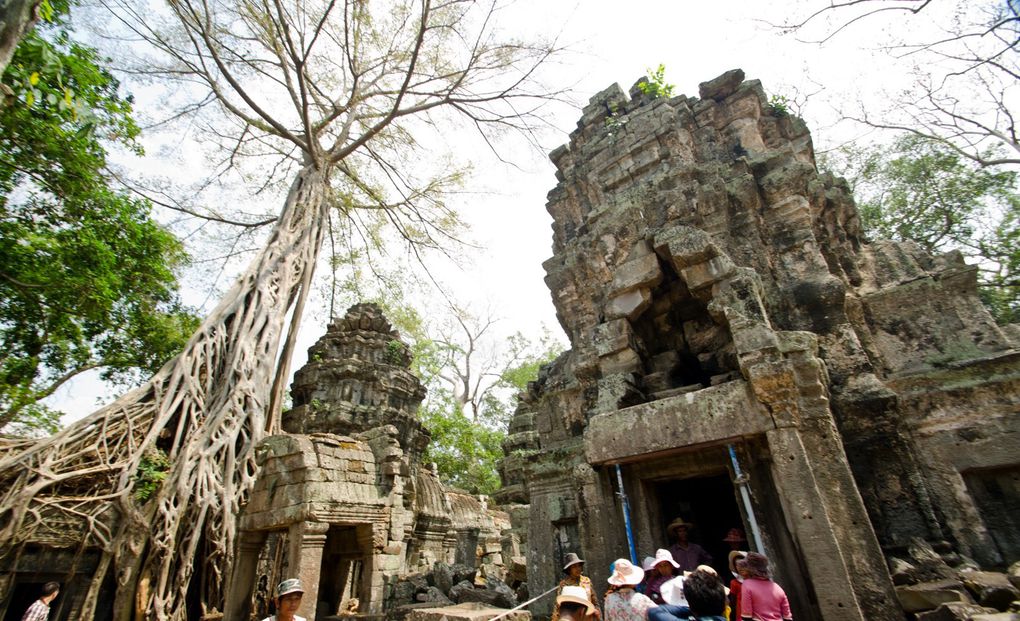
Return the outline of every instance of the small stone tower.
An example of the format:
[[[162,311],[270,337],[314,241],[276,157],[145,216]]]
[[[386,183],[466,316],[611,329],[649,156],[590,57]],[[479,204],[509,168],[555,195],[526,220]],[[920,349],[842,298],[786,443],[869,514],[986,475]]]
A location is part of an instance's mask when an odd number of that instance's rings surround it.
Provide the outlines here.
[[[408,347],[392,327],[377,304],[361,303],[351,307],[342,319],[333,319],[323,336],[309,350],[309,362],[296,372],[292,386],[293,408],[283,414],[283,429],[293,434],[327,433],[349,435],[385,425],[394,425],[398,430],[398,441],[413,463],[418,463],[430,438],[429,433],[417,419],[416,412],[426,392],[418,378],[410,371],[411,355]]]

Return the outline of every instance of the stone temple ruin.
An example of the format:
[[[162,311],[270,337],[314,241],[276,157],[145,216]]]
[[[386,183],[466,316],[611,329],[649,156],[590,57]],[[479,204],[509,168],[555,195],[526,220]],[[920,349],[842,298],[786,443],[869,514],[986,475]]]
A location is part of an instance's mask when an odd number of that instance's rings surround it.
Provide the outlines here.
[[[506,512],[487,508],[481,498],[443,487],[434,471],[421,462],[430,436],[417,419],[417,409],[426,391],[409,369],[410,352],[375,304],[358,304],[329,326],[326,334],[309,350],[309,362],[297,372],[292,386],[293,408],[283,414],[284,434],[267,438],[261,446],[260,469],[252,495],[240,518],[241,543],[228,597],[228,619],[264,618],[274,584],[287,575],[301,577],[306,589],[300,614],[313,620],[348,612],[371,618],[402,607],[449,605],[451,596],[459,601],[515,602],[513,592],[503,583],[504,569],[519,555]],[[490,587],[475,595],[474,581],[481,576]],[[470,583],[458,592],[452,578]]]
[[[724,533],[738,526],[771,558],[798,620],[899,620],[913,612],[920,621],[961,618],[1007,608],[1018,596],[1017,585],[996,572],[1020,558],[1020,328],[996,325],[977,299],[976,270],[955,254],[931,257],[912,244],[865,240],[846,182],[817,171],[810,135],[801,120],[769,106],[761,85],[735,70],[701,85],[699,98],[653,99],[634,87],[629,98],[615,85],[592,98],[568,144],[551,153],[559,183],[548,197],[555,241],[546,279],[570,346],[523,394],[504,446],[503,488],[493,502],[444,487],[422,457],[430,437],[416,416],[425,390],[409,369],[410,352],[375,305],[355,305],[313,346],[292,387],[293,407],[282,415],[284,432],[262,443],[256,485],[239,519],[240,545],[226,595],[226,620],[263,619],[273,586],[281,577],[299,576],[307,589],[299,615],[309,618],[395,619],[453,601],[512,606],[518,582],[534,596],[557,584],[566,552],[580,553],[600,593],[612,560],[628,554],[621,495],[628,497],[637,549],[642,556],[668,544],[666,525],[678,515],[695,524],[694,537],[714,555],[720,574],[726,576]],[[84,597],[91,558],[71,558],[66,542],[38,541],[28,548],[17,567],[0,567],[0,612],[10,619],[42,581],[64,580],[62,619],[73,613]],[[552,600],[545,597],[529,608],[538,618],[548,615]]]
[[[628,553],[616,468],[630,503],[639,558],[669,544],[665,525],[678,515],[696,524],[695,536],[714,556],[721,575],[728,575],[723,537],[730,527],[741,527],[774,562],[777,580],[787,588],[796,619],[897,619],[950,601],[1005,606],[1018,595],[1002,574],[958,573],[959,568],[1002,568],[1020,557],[1020,330],[996,325],[976,297],[976,269],[954,253],[931,257],[911,243],[865,240],[847,183],[817,170],[810,135],[802,120],[769,106],[760,83],[735,70],[700,86],[700,98],[652,99],[633,87],[629,98],[615,85],[592,98],[567,145],[552,151],[558,182],[547,203],[553,219],[554,255],[544,263],[557,314],[572,346],[528,389],[510,426],[499,501],[528,511],[524,538],[532,593],[556,584],[565,551],[580,552],[596,585],[605,583],[611,561]],[[532,609],[539,615],[550,609],[546,601]]]

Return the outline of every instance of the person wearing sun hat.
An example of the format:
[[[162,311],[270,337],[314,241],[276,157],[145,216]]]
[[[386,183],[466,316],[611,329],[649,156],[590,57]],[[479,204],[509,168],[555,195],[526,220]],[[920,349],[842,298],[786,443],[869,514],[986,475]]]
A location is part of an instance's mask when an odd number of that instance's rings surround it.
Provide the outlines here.
[[[680,516],[668,525],[667,530],[676,541],[668,549],[674,561],[678,564],[681,571],[694,571],[699,564],[712,565],[712,557],[699,544],[689,541],[689,532],[694,525],[686,521]]]
[[[602,617],[598,607],[598,602],[591,579],[582,574],[585,561],[572,552],[565,554],[563,572],[567,575],[559,582],[557,595],[562,594],[565,587],[581,587],[587,594],[587,600],[591,605],[592,610],[588,613],[596,619]],[[558,621],[560,617],[560,608],[558,602],[554,607],[550,621]]]
[[[616,560],[613,565],[613,574],[607,579],[608,583],[617,588],[605,596],[605,621],[647,621],[647,614],[649,610],[656,607],[655,603],[645,595],[636,591],[635,587],[642,582],[645,572],[641,567],[633,565],[629,560],[621,558]]]
[[[274,601],[276,608],[276,614],[266,618],[262,621],[307,621],[304,617],[297,616],[296,613],[300,606],[304,590],[300,580],[295,578],[282,580],[277,587]]]
[[[749,552],[745,559],[749,576],[742,584],[740,614],[742,619],[750,621],[792,621],[792,615],[787,597],[783,589],[769,578],[769,560],[765,555],[755,552]]]
[[[589,594],[583,587],[566,585],[562,587],[555,601],[555,608],[563,621],[589,621],[599,618],[599,612],[590,599]]]
[[[658,549],[650,564],[652,569],[645,568],[646,572],[644,583],[644,593],[658,605],[666,604],[660,591],[662,584],[673,578],[674,574],[679,567],[668,550],[664,549]]]
[[[728,599],[730,604],[731,614],[731,621],[739,621],[740,616],[741,591],[743,582],[749,575],[746,565],[746,551],[733,550],[729,553],[728,562],[729,569],[733,577],[730,581]]]

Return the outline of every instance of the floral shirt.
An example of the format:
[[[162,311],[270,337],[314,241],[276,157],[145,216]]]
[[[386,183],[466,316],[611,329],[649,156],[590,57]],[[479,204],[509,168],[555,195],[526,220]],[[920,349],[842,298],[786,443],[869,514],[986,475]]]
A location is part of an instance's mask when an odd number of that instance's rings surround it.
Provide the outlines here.
[[[598,601],[591,580],[586,576],[582,575],[577,579],[569,576],[560,581],[557,591],[557,595],[561,594],[564,586],[580,586],[586,590],[589,601],[598,609]],[[559,621],[559,606],[555,604],[550,621]]]
[[[605,607],[605,621],[647,621],[647,613],[649,609],[657,607],[655,603],[644,594],[638,593],[631,588],[622,588],[606,596]]]

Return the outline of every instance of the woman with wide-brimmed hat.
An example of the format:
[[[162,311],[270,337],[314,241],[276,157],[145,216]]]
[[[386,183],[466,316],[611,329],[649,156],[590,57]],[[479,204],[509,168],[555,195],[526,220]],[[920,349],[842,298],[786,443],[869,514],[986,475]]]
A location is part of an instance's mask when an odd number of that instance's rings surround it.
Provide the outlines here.
[[[599,618],[599,611],[591,601],[589,592],[580,586],[572,586],[568,585],[561,588],[555,602],[555,608],[558,612],[558,617],[564,621],[592,621]]]
[[[766,556],[756,552],[749,552],[745,559],[749,577],[742,582],[740,614],[742,619],[760,621],[792,621],[792,615],[787,597],[783,589],[769,578],[769,562]]]
[[[658,605],[666,604],[660,591],[662,584],[672,579],[679,567],[668,550],[664,549],[658,549],[651,563],[651,569],[646,571],[646,576],[644,582],[644,593]]]
[[[613,572],[607,581],[616,589],[606,595],[605,606],[605,621],[647,621],[648,610],[656,607],[655,603],[645,595],[636,591],[635,587],[643,581],[645,571],[640,567],[633,565],[629,560],[620,558],[613,563]]]
[[[598,601],[591,580],[582,574],[585,561],[579,558],[574,552],[565,554],[563,571],[566,575],[560,582],[558,586],[557,595],[562,595],[565,587],[581,587],[586,593],[592,609],[588,614],[600,619],[601,615],[598,606]],[[557,599],[550,621],[558,621],[560,617],[560,605]]]

